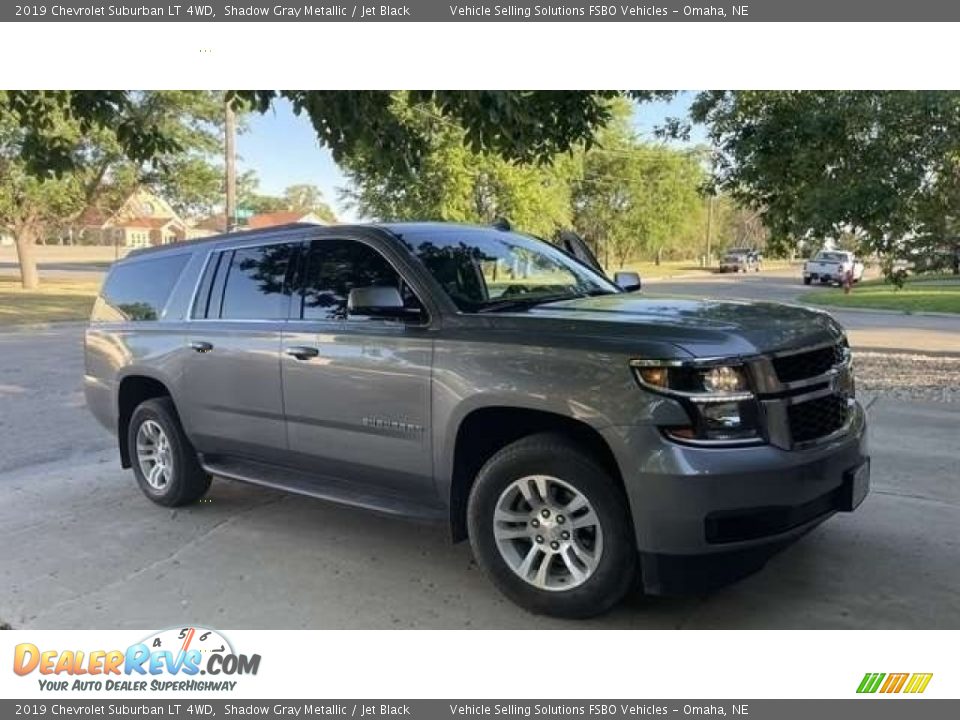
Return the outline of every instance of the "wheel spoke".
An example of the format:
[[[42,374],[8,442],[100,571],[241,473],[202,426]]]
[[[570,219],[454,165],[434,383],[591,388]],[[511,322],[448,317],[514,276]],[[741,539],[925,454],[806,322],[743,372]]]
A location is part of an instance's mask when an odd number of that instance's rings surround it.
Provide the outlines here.
[[[540,587],[546,587],[548,584],[548,574],[554,556],[552,554],[542,553],[542,559],[533,582]]]
[[[529,538],[531,533],[529,529],[525,526],[515,526],[496,525],[494,533],[497,540],[512,540]]]
[[[569,516],[572,516],[576,513],[585,508],[590,508],[589,504],[584,495],[577,493],[564,508],[564,512]]]
[[[531,571],[538,556],[542,554],[541,549],[534,544],[529,550],[520,565],[516,569],[517,573],[526,579],[529,579]]]
[[[574,552],[572,548],[567,548],[561,555],[565,566],[576,582],[580,582],[586,577],[586,573],[580,568],[571,556]]]
[[[158,487],[160,483],[160,479],[162,475],[163,469],[159,463],[155,463],[151,469],[147,477],[148,482],[154,487]]]
[[[526,478],[518,483],[517,484],[517,488],[530,508],[535,509],[539,507],[542,503],[533,484],[533,480],[530,478]]]
[[[571,529],[577,529],[588,528],[596,526],[599,521],[594,511],[588,508],[586,512],[578,516],[572,517],[570,519]]]
[[[596,553],[589,551],[577,542],[575,541],[569,545],[569,550],[577,560],[587,567],[590,572],[596,567],[597,559]]]
[[[495,512],[494,518],[497,523],[521,523],[526,524],[529,519],[529,514],[522,512],[498,508]]]

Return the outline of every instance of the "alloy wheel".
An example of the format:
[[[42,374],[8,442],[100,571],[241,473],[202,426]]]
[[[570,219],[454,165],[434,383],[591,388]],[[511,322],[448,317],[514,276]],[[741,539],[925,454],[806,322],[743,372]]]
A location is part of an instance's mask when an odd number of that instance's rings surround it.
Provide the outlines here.
[[[141,471],[149,486],[155,490],[161,491],[165,489],[173,477],[173,461],[171,445],[167,436],[160,424],[153,420],[145,420],[140,426],[137,433],[136,444],[137,460]]]
[[[603,534],[598,515],[587,498],[571,484],[553,476],[531,475],[512,482],[501,494],[494,513],[493,530],[495,541],[502,557],[514,573],[538,589],[552,591],[569,590],[585,583],[597,569],[603,550]]]

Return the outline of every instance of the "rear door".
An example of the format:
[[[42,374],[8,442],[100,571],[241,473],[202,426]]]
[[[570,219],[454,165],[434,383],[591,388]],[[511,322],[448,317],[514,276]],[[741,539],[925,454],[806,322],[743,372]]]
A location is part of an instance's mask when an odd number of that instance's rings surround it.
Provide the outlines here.
[[[383,252],[367,240],[327,237],[307,243],[293,301],[292,318],[283,340],[282,365],[284,401],[291,458],[305,471],[398,492],[410,500],[431,501],[435,496],[432,478],[430,418],[431,371],[433,347],[429,317],[414,291]],[[347,298],[352,287],[396,286],[410,309],[418,308],[419,313],[408,319],[357,317],[347,313]]]
[[[248,457],[267,462],[282,462],[287,448],[280,369],[281,340],[290,304],[289,275],[295,264],[301,243],[288,241],[256,244],[213,252],[209,257],[193,307],[187,340],[190,351],[184,364],[185,412],[189,433],[199,451],[213,455]]]

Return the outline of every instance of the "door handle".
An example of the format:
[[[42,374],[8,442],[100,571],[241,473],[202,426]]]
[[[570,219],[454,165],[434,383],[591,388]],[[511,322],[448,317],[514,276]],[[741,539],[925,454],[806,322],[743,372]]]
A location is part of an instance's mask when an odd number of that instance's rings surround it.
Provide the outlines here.
[[[299,360],[306,360],[319,356],[318,348],[306,346],[292,346],[284,349],[284,353]]]
[[[189,347],[197,352],[201,353],[205,353],[210,351],[213,349],[213,345],[211,343],[204,341],[189,341]]]

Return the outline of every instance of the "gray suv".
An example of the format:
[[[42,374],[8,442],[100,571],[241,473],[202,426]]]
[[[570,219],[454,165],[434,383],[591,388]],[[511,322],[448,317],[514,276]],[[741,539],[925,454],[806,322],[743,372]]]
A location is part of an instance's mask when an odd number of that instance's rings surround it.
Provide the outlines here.
[[[500,227],[413,223],[322,227],[302,225],[228,235],[138,251],[113,266],[97,300],[86,336],[85,396],[95,417],[117,435],[121,462],[132,469],[143,493],[161,506],[185,505],[206,494],[212,475],[445,524],[455,540],[469,539],[480,566],[505,595],[530,611],[582,618],[608,610],[639,582],[650,593],[701,591],[729,582],[762,566],[769,556],[836,512],[854,510],[869,490],[865,414],[855,399],[849,349],[842,329],[826,314],[787,305],[645,298],[622,290],[588,263],[549,243]]]

